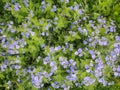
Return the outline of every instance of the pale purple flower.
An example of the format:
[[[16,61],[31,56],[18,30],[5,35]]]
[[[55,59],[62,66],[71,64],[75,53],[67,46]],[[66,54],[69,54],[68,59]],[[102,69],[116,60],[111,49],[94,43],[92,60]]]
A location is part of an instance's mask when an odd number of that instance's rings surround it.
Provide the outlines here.
[[[6,39],[7,38],[2,38],[2,43],[5,43]]]
[[[19,65],[15,65],[15,69],[20,69],[22,67]]]
[[[76,81],[77,79],[77,78],[76,74],[70,74],[70,76],[66,76],[66,79],[70,81]]]
[[[107,64],[109,66],[112,64],[108,61]]]
[[[92,55],[94,55],[94,51],[93,50],[89,50],[89,53]]]
[[[52,53],[56,52],[55,51],[54,47],[50,47],[50,52]]]
[[[50,61],[51,72],[55,72],[53,71],[57,70],[57,66],[55,61],[51,62]]]
[[[95,81],[96,80],[89,77],[85,77],[82,83],[86,85],[87,86],[92,85]]]
[[[102,72],[98,70],[95,70],[95,77],[99,77],[102,76]]]
[[[120,36],[115,36],[116,41],[120,42],[118,41],[120,41]]]
[[[100,80],[98,81],[102,83],[104,80],[103,76],[102,78],[98,79]]]
[[[24,5],[27,7],[29,6],[28,1],[29,0],[23,0]]]
[[[117,77],[118,77],[119,73],[118,72],[114,72],[114,76]]]
[[[86,35],[88,35],[88,31],[85,29],[84,29],[80,32]]]
[[[20,8],[19,3],[15,3],[14,8],[15,11],[19,11],[19,6]]]
[[[19,79],[17,79],[17,82],[20,83],[22,81]]]
[[[85,46],[87,43],[87,41],[85,40],[83,42]]]
[[[83,14],[82,10],[78,10],[78,12],[81,16]]]
[[[76,88],[78,85],[79,87],[79,83],[75,83]]]
[[[43,60],[43,62],[45,65],[49,63],[50,63],[50,58],[49,57],[45,57]]]
[[[110,59],[107,55],[105,58],[106,61],[110,60]]]
[[[42,80],[43,80],[43,76],[38,74],[36,75],[32,74],[31,77],[33,86],[37,88],[39,88],[43,87]]]
[[[30,35],[27,31],[26,36],[26,38],[29,38],[29,34]]]
[[[45,33],[43,32],[40,34],[43,36],[45,36]]]
[[[48,30],[49,28],[49,26],[47,26],[46,25],[45,30]]]
[[[83,20],[86,20],[86,17],[83,17]],[[81,14],[83,14],[82,12]]]
[[[120,66],[118,66],[117,71],[120,72]]]
[[[101,23],[105,23],[106,21],[100,17],[98,17],[98,22]]]
[[[18,45],[16,45],[16,49],[19,49],[21,47]]]
[[[4,70],[8,67],[7,66],[6,64],[2,64],[0,68],[1,68],[1,71],[6,71]]]
[[[55,61],[51,62],[50,61],[50,66],[53,67],[57,64],[56,63]]]
[[[74,5],[74,9],[75,11],[79,9],[79,5],[76,5],[75,7]]]
[[[110,32],[115,32],[116,31],[114,26],[110,26]]]
[[[45,44],[42,44],[41,47],[44,48],[45,46]]]
[[[84,55],[81,53],[77,56],[82,57]]]
[[[90,73],[91,71],[92,70],[88,69],[85,71]]]
[[[55,88],[59,88],[60,86],[58,82],[54,82],[53,84],[52,82],[52,87]]]
[[[7,83],[10,88],[12,86],[12,82],[9,80]]]
[[[78,51],[78,53],[81,53],[82,52],[82,48],[79,48]]]
[[[85,69],[89,69],[89,66],[87,65],[85,65]]]
[[[56,21],[52,23],[56,24],[54,25],[57,25],[57,22]]]
[[[15,30],[13,29],[10,31],[13,33],[15,33]]]
[[[78,29],[81,33],[82,32],[82,28],[80,27],[78,27]]]
[[[118,69],[114,67],[113,70],[114,71],[116,71]]]
[[[33,37],[35,33],[35,32],[32,31],[30,32]]]
[[[51,12],[55,12],[57,9],[57,8],[54,4],[53,7],[51,10]]]
[[[77,51],[73,54],[78,55],[78,51]]]
[[[73,6],[70,6],[70,10],[73,10]]]
[[[60,63],[63,67],[63,68],[67,68],[69,64],[69,62],[65,59],[63,60],[61,60]]]
[[[10,50],[10,49],[6,51],[10,54],[14,54],[16,52],[14,50]]]

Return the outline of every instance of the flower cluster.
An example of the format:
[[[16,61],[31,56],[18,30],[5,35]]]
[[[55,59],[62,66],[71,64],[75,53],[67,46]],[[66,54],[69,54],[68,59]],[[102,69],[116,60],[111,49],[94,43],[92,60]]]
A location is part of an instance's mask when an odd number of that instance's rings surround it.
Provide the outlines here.
[[[15,84],[20,85],[26,85],[26,90],[29,88],[38,88],[47,90],[56,89],[60,89],[67,90],[74,89],[74,87],[78,88],[88,88],[91,85],[96,84],[104,86],[116,84],[112,78],[116,78],[120,77],[120,66],[119,62],[120,50],[120,37],[116,30],[116,25],[115,27],[114,21],[108,19],[100,15],[96,15],[92,17],[82,3],[74,2],[73,3],[69,0],[52,1],[50,0],[43,0],[39,2],[35,1],[23,0],[19,2],[12,0],[10,3],[6,2],[4,9],[11,14],[7,22],[6,21],[0,22],[0,43],[1,41],[0,50],[1,48],[0,57],[0,68],[1,72],[0,74],[0,78],[3,82],[0,82],[3,86],[7,86],[12,89],[16,88]],[[25,84],[28,83],[29,85]]]

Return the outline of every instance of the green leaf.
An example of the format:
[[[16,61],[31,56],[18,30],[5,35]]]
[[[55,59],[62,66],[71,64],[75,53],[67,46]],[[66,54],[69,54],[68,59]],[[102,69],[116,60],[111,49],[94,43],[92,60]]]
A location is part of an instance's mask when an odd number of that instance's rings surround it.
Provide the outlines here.
[[[0,79],[4,79],[4,77],[3,73],[0,72]]]

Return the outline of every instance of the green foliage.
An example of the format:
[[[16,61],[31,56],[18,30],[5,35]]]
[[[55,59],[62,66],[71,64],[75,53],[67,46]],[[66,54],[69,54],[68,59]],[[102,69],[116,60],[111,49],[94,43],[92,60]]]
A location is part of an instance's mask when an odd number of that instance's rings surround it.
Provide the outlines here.
[[[105,60],[107,55],[112,57],[111,52],[114,51],[115,45],[117,43],[114,37],[120,34],[120,4],[119,0],[18,0],[2,0],[0,3],[0,64],[0,90],[50,90],[66,90],[120,90],[120,85],[119,78],[114,77],[113,67],[118,67],[119,63],[119,56],[117,57],[118,61],[113,62],[109,62],[115,65],[112,67],[110,66],[108,61]],[[103,84],[98,81],[103,77],[109,82],[112,81],[116,82],[112,85],[108,86],[110,85],[103,86]],[[98,66],[101,70],[103,76],[98,77],[95,76],[96,70]],[[86,77],[92,80],[88,86],[87,85],[89,82],[84,82],[85,77]],[[53,84],[57,82],[59,87],[56,88]],[[117,30],[115,31],[109,31],[106,33],[107,29]],[[92,50],[95,54],[95,56],[89,52]],[[87,72],[86,65],[90,66]],[[103,60],[96,61],[99,57]],[[98,61],[103,63],[99,66]],[[93,78],[95,82],[91,84]],[[108,41],[106,46],[106,42],[103,41]],[[78,51],[81,49],[83,51]],[[103,69],[102,65],[105,67]],[[78,86],[75,84],[78,83]],[[87,41],[85,45],[85,41]]]

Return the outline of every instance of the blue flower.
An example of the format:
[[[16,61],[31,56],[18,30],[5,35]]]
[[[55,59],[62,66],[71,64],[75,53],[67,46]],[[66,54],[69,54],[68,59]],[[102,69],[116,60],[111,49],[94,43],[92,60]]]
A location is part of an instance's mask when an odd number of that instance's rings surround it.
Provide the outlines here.
[[[1,71],[6,71],[4,70],[8,67],[7,66],[6,64],[2,64],[0,68],[1,68]]]
[[[83,13],[83,11],[82,10],[78,10],[78,12],[81,16]]]
[[[43,32],[40,34],[43,36],[45,36],[45,33]]]
[[[55,61],[51,62],[50,61],[51,72],[55,72],[53,71],[57,70],[57,66]]]
[[[24,5],[27,7],[29,6],[28,1],[29,0],[23,0]]]
[[[112,64],[108,61],[107,64],[109,66]]]
[[[55,51],[54,47],[50,47],[50,52],[52,53],[56,52]]]
[[[73,10],[73,6],[70,6],[70,10]]]
[[[77,51],[73,54],[78,55],[78,51]]]
[[[15,69],[20,69],[22,67],[19,65],[15,65]]]
[[[57,9],[57,8],[54,4],[53,7],[51,10],[51,12],[55,12]]]
[[[57,82],[53,82],[55,83],[52,83],[52,87],[55,88],[59,88],[60,86],[61,85]]]
[[[117,71],[120,72],[120,66],[118,66]]]
[[[14,8],[15,11],[19,11],[19,6],[20,8],[19,3],[15,3]]]
[[[30,33],[27,32],[26,34],[26,38],[29,38]]]
[[[6,39],[7,38],[2,38],[2,43],[5,43]]]
[[[110,60],[110,59],[107,55],[105,58],[106,61]]]
[[[16,82],[21,83],[21,80],[19,79],[16,80],[18,81]]]
[[[50,66],[52,67],[57,64],[56,63],[55,61],[54,61],[52,62],[50,62]]]
[[[12,86],[12,82],[9,80],[7,83],[10,88]]]
[[[39,88],[43,87],[42,81],[43,77],[43,76],[38,73],[39,74],[34,75],[33,73],[31,76],[32,83],[34,87]]]
[[[45,65],[49,63],[50,63],[50,58],[49,57],[45,57],[43,60],[43,62]]]
[[[76,5],[75,7],[74,5],[74,9],[75,11],[79,9],[79,5]]]
[[[110,32],[115,32],[116,31],[114,26],[110,26]]]
[[[33,37],[35,33],[36,32],[31,31],[30,32]]]
[[[13,50],[8,50],[6,51],[10,54],[15,54],[15,51]]]
[[[82,48],[79,48],[78,51],[78,53],[81,53],[82,52]]]
[[[87,65],[85,65],[85,69],[89,69],[89,66]]]
[[[77,78],[76,74],[71,74],[68,76],[66,76],[66,79],[70,81],[76,81],[77,79]]]
[[[120,41],[120,36],[115,36],[116,41],[120,42],[118,41]]]
[[[13,29],[10,31],[13,33],[15,33],[15,30]]]
[[[89,77],[85,77],[83,81],[82,80],[82,84],[85,84],[87,86],[92,85],[96,80]]]
[[[114,76],[117,77],[119,76],[119,73],[118,72],[114,72]]]
[[[84,55],[81,53],[77,56],[82,57]]]
[[[86,40],[83,41],[83,42],[85,46],[88,42]]]
[[[102,45],[100,46],[104,45],[104,46],[108,45],[108,42],[106,38],[102,37],[102,39],[99,39],[99,45]]]

